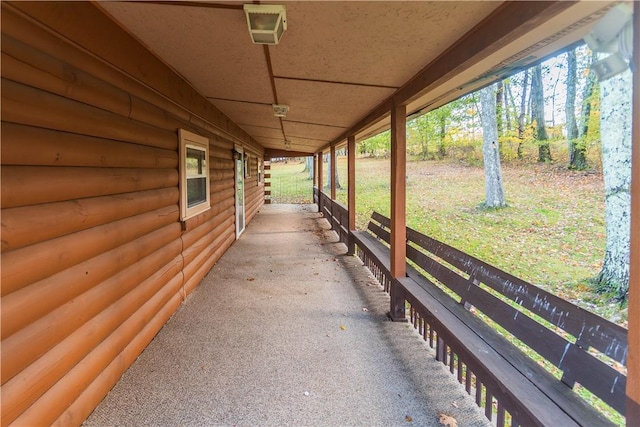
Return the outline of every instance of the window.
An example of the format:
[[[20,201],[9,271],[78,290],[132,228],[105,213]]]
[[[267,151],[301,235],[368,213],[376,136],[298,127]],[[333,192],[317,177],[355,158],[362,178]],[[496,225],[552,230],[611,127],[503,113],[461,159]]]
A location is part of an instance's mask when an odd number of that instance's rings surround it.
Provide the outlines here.
[[[179,132],[180,140],[180,194],[181,220],[185,220],[205,211],[210,208],[209,173],[208,159],[209,157],[209,139],[180,128]]]

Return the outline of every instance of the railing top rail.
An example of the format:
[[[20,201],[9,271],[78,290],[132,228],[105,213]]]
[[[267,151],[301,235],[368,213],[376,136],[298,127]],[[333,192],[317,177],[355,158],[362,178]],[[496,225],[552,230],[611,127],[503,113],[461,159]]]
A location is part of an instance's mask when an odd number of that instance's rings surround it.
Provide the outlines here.
[[[620,326],[527,282],[461,251],[412,229],[407,227],[407,240],[469,275],[470,279],[483,283],[559,328],[576,337],[577,344],[583,347],[592,346],[620,363],[626,363],[627,349],[627,330]],[[372,218],[388,229],[390,223],[389,219],[374,211]]]

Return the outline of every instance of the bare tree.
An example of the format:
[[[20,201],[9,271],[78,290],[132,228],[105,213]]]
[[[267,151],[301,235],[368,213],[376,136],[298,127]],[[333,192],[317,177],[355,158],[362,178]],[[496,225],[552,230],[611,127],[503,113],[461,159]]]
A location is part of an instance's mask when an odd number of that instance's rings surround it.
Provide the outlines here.
[[[529,75],[529,71],[528,69],[524,71],[524,78],[522,86],[522,96],[520,104],[520,111],[518,119],[518,137],[520,141],[517,148],[517,156],[520,160],[522,157],[522,146],[524,138],[524,133],[525,129],[527,100],[527,92]]]
[[[567,80],[566,84],[567,88],[565,109],[567,137],[569,150],[569,169],[575,169],[582,170],[587,168],[586,155],[586,149],[584,141],[578,141],[578,130],[575,113],[576,86],[577,82],[577,62],[575,49],[567,52]]]
[[[504,207],[506,204],[501,169],[498,139],[497,115],[496,106],[495,85],[490,85],[480,91],[481,109],[481,117],[483,133],[483,153],[485,177],[485,183],[486,197],[485,206],[495,208]]]
[[[544,162],[551,161],[551,155],[550,146],[548,142],[548,135],[546,131],[544,108],[544,93],[542,75],[542,66],[539,64],[533,67],[532,83],[531,88],[531,94],[533,98],[533,105],[532,114],[536,122],[537,137],[539,150],[538,155],[538,162]]]
[[[631,132],[632,116],[632,73],[628,70],[601,83],[601,109],[600,126],[602,146],[602,166],[604,179],[605,197],[606,248],[602,270],[596,279],[598,288],[602,291],[614,293],[619,300],[627,297],[629,285],[630,225],[630,215],[631,197],[630,193],[632,138]]]

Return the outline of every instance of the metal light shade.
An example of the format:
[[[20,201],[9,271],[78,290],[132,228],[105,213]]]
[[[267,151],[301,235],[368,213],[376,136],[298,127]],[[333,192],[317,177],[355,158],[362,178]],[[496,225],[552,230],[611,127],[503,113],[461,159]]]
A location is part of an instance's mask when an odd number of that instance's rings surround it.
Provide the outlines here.
[[[277,45],[287,27],[286,14],[286,10],[284,6],[280,5],[267,5],[245,4],[243,7],[247,18],[247,22],[253,43],[262,44]]]

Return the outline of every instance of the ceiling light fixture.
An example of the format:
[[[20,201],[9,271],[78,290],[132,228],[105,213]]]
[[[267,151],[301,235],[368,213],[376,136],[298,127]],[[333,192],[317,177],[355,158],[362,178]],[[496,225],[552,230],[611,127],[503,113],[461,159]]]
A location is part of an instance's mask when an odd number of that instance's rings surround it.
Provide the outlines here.
[[[603,81],[625,71],[631,66],[633,35],[633,31],[631,19],[634,11],[626,4],[619,4],[611,10],[593,26],[592,30],[583,38],[588,45],[593,52],[611,53],[612,54],[592,64],[591,68],[596,74],[599,81]]]
[[[272,104],[273,109],[275,117],[279,117],[284,118],[286,117],[289,110],[289,106],[287,105],[280,104],[280,105],[276,104]]]
[[[243,7],[245,12],[250,33],[253,43],[260,44],[277,45],[280,41],[284,32],[287,28],[286,11],[285,7],[281,5],[268,5],[246,4]]]

